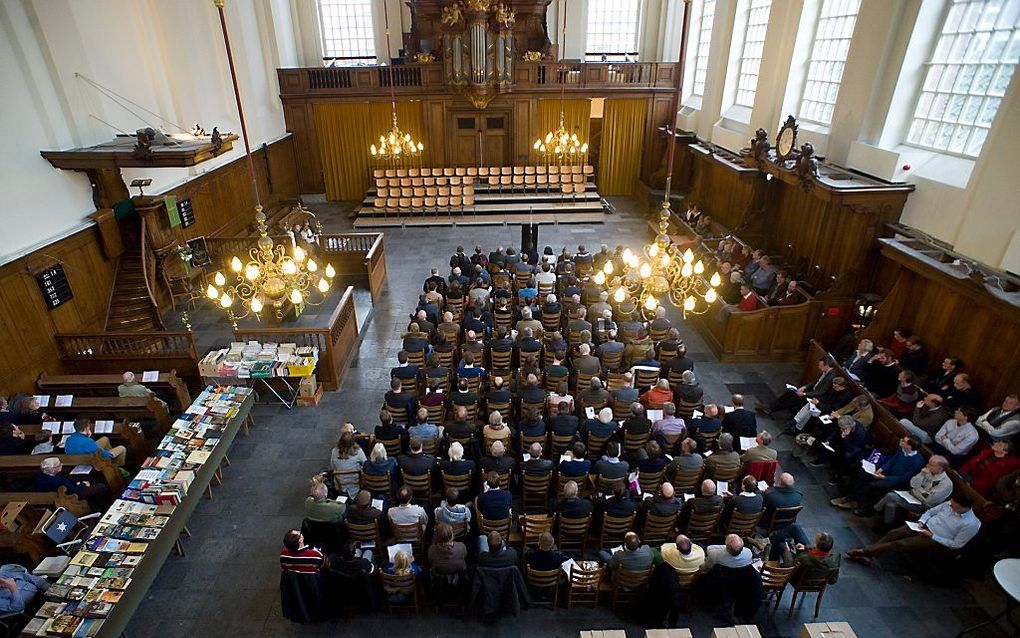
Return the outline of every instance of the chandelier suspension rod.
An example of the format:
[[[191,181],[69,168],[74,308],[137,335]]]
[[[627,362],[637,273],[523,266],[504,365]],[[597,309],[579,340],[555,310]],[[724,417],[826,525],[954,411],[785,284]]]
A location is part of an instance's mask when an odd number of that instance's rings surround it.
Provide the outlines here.
[[[566,130],[564,121],[565,101],[565,85],[567,78],[565,62],[566,35],[567,31],[567,15],[566,8],[567,0],[563,0],[562,11],[563,15],[561,37],[561,44],[559,54],[560,68],[561,100],[561,106],[559,122],[560,129]]]
[[[247,130],[236,71],[225,16],[225,0],[213,0],[218,12],[233,88],[240,124],[250,178],[255,198],[256,207],[261,207],[261,200]]]
[[[394,84],[394,76],[392,64],[389,64],[389,85],[391,100],[391,104],[393,124],[395,130],[397,127],[397,119],[396,104]],[[387,1],[383,0],[384,22],[384,30],[386,42],[386,50],[387,58],[389,58],[390,46],[390,30],[388,16]]]
[[[680,44],[678,58],[678,73],[672,111],[673,115],[672,122],[668,129],[669,134],[667,168],[664,193],[664,205],[668,205],[670,196],[676,141],[676,135],[682,89],[684,77],[686,52],[687,47],[691,0],[683,0],[683,13]]]

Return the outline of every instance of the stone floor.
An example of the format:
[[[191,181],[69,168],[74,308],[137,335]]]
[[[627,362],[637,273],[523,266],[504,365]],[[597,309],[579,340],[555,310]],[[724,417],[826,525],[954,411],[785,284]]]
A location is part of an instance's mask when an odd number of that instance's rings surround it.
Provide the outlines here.
[[[390,285],[370,312],[362,294],[358,309],[362,343],[339,392],[327,393],[319,407],[289,410],[273,405],[257,406],[251,437],[238,437],[230,453],[232,463],[213,499],[201,502],[189,524],[193,537],[185,541],[186,556],[170,556],[128,629],[128,636],[322,636],[326,635],[467,636],[485,633],[490,637],[574,637],[580,629],[625,628],[631,637],[644,636],[641,627],[606,610],[528,610],[518,619],[488,626],[473,618],[426,612],[410,621],[379,614],[315,626],[297,626],[280,617],[277,553],[285,530],[300,525],[308,477],[325,468],[341,423],[349,420],[362,429],[372,428],[400,343],[399,337],[430,265],[443,268],[456,245],[518,245],[520,228],[499,227],[388,229],[385,238]],[[997,612],[1004,600],[990,583],[967,581],[936,588],[910,579],[904,573],[847,564],[824,599],[820,620],[848,620],[861,638],[886,638],[905,634],[944,637],[987,617],[982,604]],[[697,374],[710,400],[724,401],[735,391],[766,402],[798,375],[799,367],[779,364],[718,365],[697,332],[674,317],[697,364]],[[794,473],[806,499],[801,521],[810,535],[821,529],[833,533],[840,552],[876,537],[862,520],[828,506],[824,472],[804,465],[792,454],[788,436],[779,441],[781,464]],[[540,228],[540,245],[575,247],[582,242],[594,251],[602,241],[636,247],[652,237],[640,204],[632,199],[613,200],[618,212],[601,225],[553,225]],[[788,618],[784,608],[774,614],[762,609],[756,620],[764,637],[797,637],[802,623],[811,621],[814,598]],[[198,310],[194,324],[200,343],[216,342],[229,334],[208,311]],[[312,203],[311,208],[321,215],[328,232],[350,229],[346,207]],[[707,613],[699,612],[680,620],[702,638],[718,623]],[[775,433],[777,425],[766,419],[759,421]],[[984,636],[1000,635],[994,628]]]

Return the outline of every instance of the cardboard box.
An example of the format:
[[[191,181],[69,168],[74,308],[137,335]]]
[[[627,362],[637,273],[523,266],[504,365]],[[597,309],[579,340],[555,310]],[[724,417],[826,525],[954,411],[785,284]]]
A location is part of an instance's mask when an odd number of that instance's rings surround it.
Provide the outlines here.
[[[800,638],[858,638],[848,622],[830,622],[828,623],[808,623],[803,626],[800,634]]]
[[[709,638],[761,638],[761,635],[756,626],[752,625],[741,625],[730,628],[715,628]]]
[[[323,392],[323,388],[322,384],[317,384],[316,390],[314,395],[310,397],[301,396],[299,395],[296,400],[296,405],[307,407],[317,406],[322,398]]]
[[[580,632],[580,638],[626,638],[626,630],[584,630]]]
[[[315,374],[309,375],[311,376],[303,377],[299,383],[298,394],[301,397],[311,398],[315,395],[317,386],[317,380]]]
[[[693,635],[690,629],[684,628],[676,628],[672,629],[652,629],[646,630],[646,638],[693,638]]]

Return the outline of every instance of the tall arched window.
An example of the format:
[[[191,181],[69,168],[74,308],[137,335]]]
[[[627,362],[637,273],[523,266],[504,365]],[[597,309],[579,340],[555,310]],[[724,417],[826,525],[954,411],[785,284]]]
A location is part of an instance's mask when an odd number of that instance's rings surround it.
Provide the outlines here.
[[[638,39],[642,0],[589,0],[587,26],[586,61],[636,61],[638,57]]]
[[[696,96],[704,96],[713,24],[715,14],[716,0],[705,0],[701,7],[701,13],[696,29],[697,38],[693,71],[694,75],[691,93]]]
[[[908,144],[943,152],[973,157],[978,156],[1020,57],[1020,3],[1016,0],[951,0],[935,49],[929,61],[906,140]]]
[[[750,0],[748,4],[746,26],[742,40],[741,54],[738,60],[738,71],[735,104],[752,109],[756,91],[772,0]]]
[[[372,0],[319,0],[319,12],[324,64],[338,64],[374,61],[376,57],[376,49],[373,29]]]
[[[823,0],[820,6],[820,12],[808,67],[808,71],[799,112],[801,119],[825,125],[830,124],[844,69],[860,5],[860,0]]]

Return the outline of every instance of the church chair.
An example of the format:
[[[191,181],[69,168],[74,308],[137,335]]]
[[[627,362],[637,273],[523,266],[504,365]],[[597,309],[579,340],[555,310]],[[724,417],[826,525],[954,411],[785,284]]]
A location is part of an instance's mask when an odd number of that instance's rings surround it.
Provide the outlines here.
[[[444,177],[437,177],[436,179],[435,177],[435,182],[438,187],[443,187],[448,186],[449,181],[448,178]]]
[[[575,194],[583,194],[586,190],[585,184],[574,184],[573,190]],[[590,263],[585,265],[590,268]]]
[[[521,433],[519,435],[519,450],[523,453],[527,453],[530,447],[534,443],[539,443],[542,447],[544,452],[548,447],[547,434],[535,435],[528,435]],[[490,407],[490,413],[492,411]],[[505,414],[503,411],[501,414]]]
[[[752,514],[743,514],[733,510],[726,524],[725,534],[736,534],[742,537],[753,536],[758,522],[763,515],[762,511]]]
[[[459,299],[446,299],[446,310],[452,313],[456,322],[460,322],[463,318],[464,302],[463,298]]]
[[[682,599],[685,611],[689,612],[693,606],[693,595],[696,585],[702,574],[700,570],[687,573],[677,573],[676,575],[680,598]]]
[[[392,493],[392,484],[390,475],[369,475],[362,472],[361,477],[361,488],[370,492],[373,496],[382,495],[389,498]],[[399,447],[399,438],[397,441]],[[387,442],[381,441],[385,444]]]
[[[545,189],[548,184],[548,176],[543,173],[536,176],[535,178],[536,188],[539,189]]]
[[[634,434],[628,431],[624,431],[623,449],[625,453],[632,454],[644,447],[651,438],[651,432],[649,431],[639,434]],[[632,415],[629,404],[618,404],[613,406],[614,415],[614,419],[621,423]]]
[[[388,197],[390,193],[390,189],[384,186],[382,187],[377,187],[377,194],[376,192],[377,197],[381,197],[384,198]]]
[[[386,201],[386,208],[391,210],[395,210],[399,207],[399,202],[398,198],[393,197],[389,197]]]
[[[470,170],[463,167],[456,167],[454,170],[456,176],[461,177],[462,177],[467,174],[467,170]]]
[[[664,517],[649,513],[645,516],[644,527],[640,536],[646,544],[658,546],[663,543],[673,541],[676,536],[676,525],[679,514]]]
[[[838,567],[810,577],[808,570],[799,570],[791,577],[790,582],[793,593],[790,608],[788,612],[788,617],[792,616],[793,610],[799,594],[806,594],[801,600],[802,602],[808,593],[816,593],[817,595],[814,613],[814,618],[818,617],[823,596],[829,583],[829,579],[838,571]]]
[[[473,186],[475,183],[475,177],[471,176],[466,176],[461,178],[461,182],[463,186]]]
[[[569,374],[557,376],[557,375],[548,374],[543,376],[542,383],[543,389],[547,392],[556,392],[562,383],[568,382]]]
[[[493,520],[488,520],[478,512],[477,517],[479,535],[485,535],[492,531],[498,531],[503,538],[505,542],[509,542],[512,519],[510,516],[503,519]]]
[[[538,292],[538,298],[543,299],[549,295],[555,293],[555,284],[551,283],[539,283],[537,288]]]
[[[615,611],[618,607],[631,604],[640,601],[648,587],[653,570],[650,565],[647,569],[636,571],[620,567],[614,570],[612,580],[611,609]]]
[[[426,507],[430,508],[432,504],[431,476],[428,473],[419,475],[414,474],[410,474],[403,470],[400,470],[402,483],[411,490],[413,500],[425,503]]]
[[[407,189],[409,193],[412,186],[412,182],[410,178],[405,177],[400,179],[400,185],[402,192]]]
[[[396,176],[403,179],[403,178],[407,178],[409,174],[407,169],[398,168],[397,170],[396,168]]]
[[[550,187],[550,191],[558,187],[560,183],[560,176],[557,174],[550,174],[548,177],[548,182]]]
[[[691,401],[682,398],[676,407],[676,416],[681,417],[685,422],[689,422],[692,419],[694,411],[704,411],[703,400]]]
[[[586,444],[588,457],[593,460],[601,457],[604,452],[604,449],[611,436],[598,436],[588,432]]]
[[[378,176],[374,181],[377,189],[381,188],[385,188],[388,184],[387,180]],[[378,172],[380,171],[375,171]]]
[[[561,190],[562,194],[566,194],[564,195],[570,194],[573,192],[572,185],[568,183],[564,182],[561,186]]]
[[[546,333],[550,333],[559,330],[561,321],[561,312],[554,313],[542,313],[542,325]]]
[[[424,206],[424,197],[412,197],[411,202],[411,208],[415,210],[423,210]]]
[[[439,437],[428,439],[422,439],[422,449],[423,453],[432,455],[433,456],[437,456],[439,449]],[[437,423],[443,423],[440,419]]]
[[[441,366],[446,368],[451,371],[455,368],[454,353],[453,351],[436,351],[436,354],[439,360]],[[451,311],[456,319],[457,315],[452,309]]]
[[[456,173],[454,168],[452,167],[447,167],[443,169],[443,175],[448,178],[451,177],[455,176]]]
[[[536,474],[522,473],[522,505],[525,513],[536,510],[544,512],[548,511],[549,501],[549,490],[552,480],[553,473],[551,470],[541,474]]]
[[[473,206],[475,203],[475,197],[473,191],[469,194],[465,194],[463,198],[463,206]]]
[[[374,169],[373,172],[373,177],[377,180],[385,176],[385,171],[381,169]]]
[[[449,197],[443,196],[438,196],[437,199],[437,206],[443,208],[448,207],[450,202]]]
[[[700,432],[696,434],[694,438],[697,440],[702,451],[709,450],[714,450],[716,441],[721,433],[721,429],[714,432],[704,433]]]
[[[547,167],[543,165],[540,165],[535,167],[535,172],[539,175],[543,175],[547,174]]]
[[[718,535],[717,530],[722,513],[722,508],[706,512],[692,512],[686,526],[685,533],[691,540],[700,544],[705,544]]]
[[[512,477],[512,469],[507,469],[507,470],[498,474],[499,479],[500,489],[509,490]],[[490,446],[486,446],[486,450],[487,452]],[[511,442],[507,440],[508,447]],[[509,456],[509,449],[507,452]]]
[[[606,550],[621,544],[626,533],[632,530],[636,514],[633,513],[625,517],[616,517],[604,515],[600,532],[599,549]]]
[[[400,194],[402,198],[408,198],[412,197],[414,193],[413,189],[409,186],[405,187],[402,186],[400,189]]]
[[[511,190],[512,180],[512,176],[504,175],[500,177],[500,194],[505,190]]]
[[[486,177],[486,178],[490,176],[490,169],[487,167],[479,167],[477,170],[477,175],[480,177]]]
[[[794,522],[802,509],[802,506],[795,506],[791,507],[784,507],[776,508],[770,518],[761,522],[760,527],[764,528],[764,536],[770,536],[775,530],[785,528]]]
[[[374,543],[376,548],[381,547],[382,541],[379,524],[379,518],[369,523],[362,524],[347,522],[346,524],[348,533],[351,541],[361,543]]]
[[[570,172],[575,175],[578,175],[582,173],[582,167],[579,165],[574,165],[570,167]]]
[[[500,351],[490,351],[490,365],[491,375],[496,375],[496,371],[505,372],[509,372],[512,367],[512,350]],[[500,318],[499,314],[494,313],[494,323],[497,327],[503,325],[499,320]]]
[[[624,451],[632,453],[643,447],[650,437],[650,432],[637,435],[626,432],[624,434]],[[629,404],[618,401],[612,406],[613,414],[613,419],[620,423],[632,416],[632,412]]]
[[[475,167],[467,167],[465,175],[470,177],[474,177],[479,175],[479,169]]]
[[[743,474],[754,476],[757,481],[764,481],[770,486],[774,483],[775,475],[778,470],[779,464],[778,460],[774,460],[768,461],[763,460],[759,461],[751,461],[747,463]]]
[[[600,475],[595,475],[595,483],[596,489],[599,494],[611,494],[615,493],[617,489],[627,486],[627,477],[611,478],[606,478]]]
[[[687,494],[696,493],[698,487],[703,473],[703,467],[690,470],[680,470],[675,472],[671,482],[673,485],[676,493],[683,493]]]
[[[415,574],[411,573],[400,576],[389,574],[380,569],[378,571],[384,591],[388,613],[400,610],[408,611],[413,610],[416,616],[420,613],[418,591]]]
[[[398,524],[390,522],[389,524],[392,540],[395,544],[404,543],[408,543],[412,545],[412,551],[417,558],[422,555],[424,550],[424,532],[421,526],[418,522],[407,524]]]
[[[623,371],[617,371],[622,364],[622,350],[618,357],[619,361],[616,361],[617,357],[609,355],[603,355],[604,357],[601,361],[601,367],[606,373],[606,384],[607,390],[611,392],[619,388],[628,387]]]
[[[572,175],[572,182],[575,184],[580,184],[585,185],[585,177],[578,172],[579,167],[573,167],[574,171]]]
[[[418,383],[416,378],[403,378],[400,379],[402,391],[411,393],[416,394],[418,393]]]
[[[560,172],[560,166],[551,165],[547,167],[547,171],[550,175],[555,174],[559,174]]]
[[[462,182],[461,177],[457,176],[452,176],[454,177],[450,177],[449,182],[451,186],[460,186]]]
[[[504,167],[500,167],[500,174],[503,176],[509,176],[513,174],[513,167],[507,166],[502,166]]]
[[[452,475],[448,474],[444,471],[441,471],[441,481],[444,492],[450,489],[457,489],[461,499],[466,498],[472,491],[472,485],[473,475],[469,473],[468,474]]]
[[[415,351],[411,352],[408,352],[408,364],[417,366],[419,370],[424,370],[425,368],[426,359],[424,351]]]
[[[498,176],[492,175],[488,177],[488,185],[491,187],[498,187],[500,183],[500,177]]]
[[[424,177],[423,180],[423,185],[426,187],[430,187],[435,186],[436,182],[436,179],[430,176],[428,177]]]
[[[417,185],[412,188],[412,196],[418,198],[423,198],[426,194],[426,190],[422,185]]]
[[[491,402],[487,402],[487,414],[491,415],[493,413],[498,411],[505,421],[510,420],[511,404],[510,402],[501,403]]]
[[[733,488],[739,487],[737,483],[743,476],[742,469],[743,469],[739,464],[731,468],[716,468],[711,477],[715,482],[724,481],[728,482]]]
[[[521,557],[523,558],[529,548],[533,548],[538,546],[540,537],[543,533],[552,533],[556,518],[555,514],[544,514],[521,514],[518,518],[518,525],[521,535],[522,546]]]
[[[587,548],[588,535],[592,517],[590,513],[584,517],[573,518],[569,517],[558,517],[556,544],[561,551],[583,557]]]
[[[650,473],[638,471],[638,482],[642,493],[652,494],[654,495],[663,481],[664,474],[664,470]]]
[[[477,403],[465,406],[467,414],[467,420],[470,422],[477,422],[478,418],[479,407]]]
[[[451,190],[449,186],[439,186],[437,189],[437,193],[439,197],[449,197]]]
[[[574,437],[573,435],[561,435],[551,434],[551,446],[553,453],[559,455],[564,453],[570,446],[573,443]],[[560,485],[560,492],[562,492],[562,485]]]
[[[434,199],[438,194],[438,190],[435,186],[430,186],[425,188],[425,196],[430,197]]]
[[[419,408],[427,409],[429,422],[437,424],[441,424],[445,422],[445,406],[441,404],[436,406],[423,406],[419,403]]]
[[[768,561],[763,564],[761,572],[762,584],[766,597],[766,601],[770,600],[774,595],[775,599],[773,610],[777,609],[780,602],[785,592],[786,587],[792,577],[799,567],[799,565],[795,565],[788,567],[782,567],[777,561]]]
[[[536,172],[536,167],[534,166],[529,165],[524,167],[523,168],[524,174],[527,175],[534,175]]]
[[[396,171],[393,169],[385,169],[384,174],[386,178],[392,178],[396,177]]]
[[[480,391],[482,380],[481,376],[469,377],[463,377],[457,376],[457,386],[459,387],[461,381],[466,381],[470,390],[476,393],[480,393]]]
[[[634,379],[635,387],[642,390],[654,385],[659,381],[659,369],[639,369],[635,370]]]
[[[452,185],[449,189],[449,194],[452,196],[458,196],[462,195],[462,187],[458,185]]]
[[[519,408],[522,414],[527,412],[530,408],[534,410],[541,414],[544,414],[545,405],[544,401],[540,403],[532,403],[526,402],[522,400],[520,404]]]
[[[406,425],[408,418],[406,412],[401,408],[395,408],[387,404],[383,406],[385,411],[390,414],[394,424]],[[398,448],[398,454],[399,452],[399,446]]]
[[[661,329],[650,328],[649,329],[649,337],[652,341],[657,342],[664,340],[668,336],[669,328]]]
[[[437,204],[437,198],[433,196],[426,196],[424,199],[424,204],[425,208],[435,208]]]
[[[591,570],[584,569],[577,564],[571,565],[567,586],[567,609],[571,608],[576,603],[590,605],[593,609],[598,607],[599,590],[603,574],[605,569],[600,565]]]
[[[559,588],[563,573],[562,569],[558,568],[551,570],[537,570],[526,564],[525,569],[525,579],[532,595],[532,605],[550,605],[552,609],[556,609],[558,605]]]

